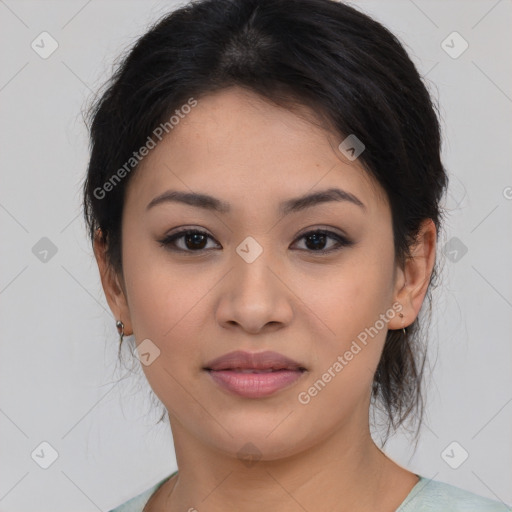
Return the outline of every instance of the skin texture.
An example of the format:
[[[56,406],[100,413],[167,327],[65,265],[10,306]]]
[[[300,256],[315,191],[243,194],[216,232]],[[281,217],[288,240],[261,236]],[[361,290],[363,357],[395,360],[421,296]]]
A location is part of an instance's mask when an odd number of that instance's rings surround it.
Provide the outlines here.
[[[311,122],[313,113],[306,110],[292,112],[269,103],[250,92],[234,87],[198,99],[198,105],[146,156],[128,185],[122,219],[123,275],[115,275],[105,261],[104,246],[97,239],[95,252],[106,297],[115,318],[123,320],[126,335],[134,333],[137,344],[148,338],[160,349],[160,356],[143,369],[152,388],[168,410],[180,474],[164,484],[149,502],[145,510],[220,510],[341,511],[395,510],[418,480],[416,476],[387,458],[370,437],[368,418],[371,385],[388,329],[399,329],[412,323],[421,308],[435,260],[436,233],[433,221],[425,220],[412,256],[403,269],[395,262],[390,208],[384,192],[356,161],[350,162],[336,149],[343,138]],[[258,352],[272,349],[300,362],[307,370],[297,382],[267,398],[251,399],[234,396],[220,389],[202,367],[213,358],[237,349]],[[403,319],[396,315],[306,406],[296,399],[326,372],[360,334],[396,303],[402,304]],[[358,197],[366,208],[347,202],[328,202],[283,217],[278,210],[279,202],[332,187],[340,188]],[[206,193],[231,204],[232,213],[216,213],[185,204],[167,202],[145,210],[150,200],[169,189]],[[319,227],[347,236],[355,244],[321,255],[301,235]],[[177,228],[196,228],[211,235],[200,254],[183,237],[174,243],[187,252],[174,252],[158,242]],[[264,251],[251,264],[242,259],[235,250],[248,235],[254,238]],[[241,455],[248,442],[258,448],[260,460],[248,466]],[[324,249],[337,247],[337,240],[328,238]]]

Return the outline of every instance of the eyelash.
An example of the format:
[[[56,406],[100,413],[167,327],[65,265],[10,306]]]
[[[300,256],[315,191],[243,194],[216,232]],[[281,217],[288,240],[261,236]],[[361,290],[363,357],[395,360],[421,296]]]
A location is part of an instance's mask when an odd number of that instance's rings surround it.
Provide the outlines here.
[[[315,230],[309,231],[300,236],[297,240],[300,240],[309,236],[317,234],[327,235],[327,237],[336,240],[338,244],[336,247],[330,249],[314,250],[300,249],[313,254],[326,254],[340,250],[345,247],[349,247],[355,244],[354,242],[339,234],[328,230],[317,229]],[[195,229],[187,229],[170,235],[159,241],[160,245],[165,247],[172,251],[186,253],[201,253],[210,249],[206,249],[190,250],[173,247],[172,244],[185,236],[194,234],[205,235],[210,239],[215,240],[209,234],[203,231]]]

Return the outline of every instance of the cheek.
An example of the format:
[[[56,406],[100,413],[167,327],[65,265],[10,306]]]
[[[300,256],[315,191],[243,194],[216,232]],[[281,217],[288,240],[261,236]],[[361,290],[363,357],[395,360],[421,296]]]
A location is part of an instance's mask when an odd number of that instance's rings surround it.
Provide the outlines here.
[[[393,253],[385,249],[372,251],[362,248],[353,252],[338,266],[316,272],[309,273],[301,284],[301,293],[306,303],[310,305],[311,309],[329,328],[322,331],[329,335],[324,338],[333,342],[346,341],[354,337],[361,331],[373,324],[391,305],[390,301],[393,293]]]
[[[323,275],[311,273],[302,284],[301,288],[306,303],[319,321],[312,327],[318,334],[318,339],[313,344],[316,362],[312,382],[316,379],[329,380],[329,375],[322,377],[329,369],[337,375],[328,386],[332,391],[322,392],[325,400],[338,400],[342,394],[350,401],[356,396],[366,395],[370,387],[385,341],[387,330],[387,322],[381,317],[391,319],[390,312],[393,288],[393,249],[390,243],[386,244],[386,240],[381,240],[382,243],[367,249],[361,247],[346,258],[340,266],[334,269],[322,270]],[[343,359],[341,371],[339,365],[335,366],[340,355]]]
[[[191,371],[199,370],[202,362],[199,347],[200,342],[211,338],[206,331],[206,323],[204,319],[212,315],[208,292],[213,289],[220,277],[216,274],[203,272],[199,277],[197,268],[192,265],[182,265],[170,264],[170,259],[163,248],[149,245],[131,250],[128,237],[124,256],[125,282],[129,299],[130,317],[137,345],[149,338],[159,351],[158,357],[149,365],[141,365],[152,388],[161,400],[163,392],[169,394],[179,401],[181,385],[190,379]]]
[[[125,281],[129,300],[130,316],[135,334],[138,341],[147,338],[154,338],[156,342],[162,342],[165,337],[170,335],[182,318],[186,321],[187,312],[191,310],[208,288],[206,284],[195,277],[185,265],[172,265],[170,255],[140,226],[126,231],[123,248],[123,264],[125,272]]]

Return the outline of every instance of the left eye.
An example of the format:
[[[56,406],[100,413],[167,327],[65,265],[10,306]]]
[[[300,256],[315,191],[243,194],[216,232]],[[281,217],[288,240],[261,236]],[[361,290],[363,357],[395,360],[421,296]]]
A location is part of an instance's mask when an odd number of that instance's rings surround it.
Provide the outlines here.
[[[300,249],[308,252],[325,253],[341,249],[341,248],[353,245],[353,242],[349,240],[345,237],[331,231],[318,229],[301,235],[297,240],[304,239],[307,249]],[[201,252],[205,250],[208,239],[215,240],[208,233],[198,230],[184,230],[168,236],[158,242],[161,246],[165,246],[172,250],[180,252]],[[326,250],[324,247],[329,239],[335,242],[334,246]],[[183,241],[185,246],[178,247],[177,241]]]
[[[325,253],[335,251],[340,249],[343,247],[347,247],[353,245],[353,242],[343,236],[331,231],[318,229],[313,231],[307,232],[297,239],[299,240],[306,239],[306,244],[309,248],[313,247],[315,249],[307,252],[314,252]],[[324,246],[328,239],[334,240],[336,242],[335,246],[329,249],[319,248],[319,246]]]

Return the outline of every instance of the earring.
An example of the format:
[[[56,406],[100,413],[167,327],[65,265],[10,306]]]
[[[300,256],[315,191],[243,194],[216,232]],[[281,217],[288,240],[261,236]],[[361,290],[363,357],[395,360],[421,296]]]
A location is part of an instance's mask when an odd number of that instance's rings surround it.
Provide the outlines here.
[[[405,327],[402,327],[403,334],[405,335],[407,334],[406,331]],[[404,315],[402,315],[404,314],[400,312],[399,315],[399,317],[403,320]]]
[[[118,320],[116,322],[116,327],[120,335],[119,344],[120,347],[121,345],[123,340],[124,334],[124,325],[122,321]]]

